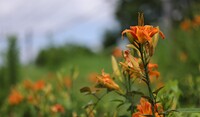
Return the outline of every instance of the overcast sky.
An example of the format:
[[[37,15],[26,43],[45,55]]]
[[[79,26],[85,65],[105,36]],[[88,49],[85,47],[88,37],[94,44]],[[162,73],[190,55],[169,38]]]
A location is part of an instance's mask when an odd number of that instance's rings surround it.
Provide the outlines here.
[[[117,1],[118,0],[0,0],[0,38],[3,39],[9,34],[15,34],[19,37],[20,41],[20,47],[22,51],[22,55],[26,54],[24,50],[28,49],[24,45],[26,35],[31,35],[33,46],[31,51],[36,54],[39,48],[43,47],[49,43],[48,36],[52,36],[53,43],[57,44],[61,44],[65,42],[77,43],[91,47],[91,48],[96,47],[100,47],[103,33],[105,30],[114,28],[118,25],[114,17],[114,11]],[[4,47],[4,41],[0,41],[0,45]],[[22,59],[26,59],[24,56]]]

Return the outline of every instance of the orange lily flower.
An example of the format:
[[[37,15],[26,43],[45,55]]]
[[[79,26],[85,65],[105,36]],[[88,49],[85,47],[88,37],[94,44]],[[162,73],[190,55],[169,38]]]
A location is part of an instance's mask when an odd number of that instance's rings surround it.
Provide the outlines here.
[[[157,66],[159,65],[150,63],[149,62],[148,67],[150,77],[154,77],[154,75],[157,79],[160,75],[161,74],[157,71],[155,70],[159,67]]]
[[[145,44],[144,43],[151,40],[153,36],[157,33],[159,33],[162,38],[164,39],[165,37],[163,33],[157,28],[150,25],[146,25],[144,26],[130,26],[130,29],[127,29],[122,32],[122,36],[126,33],[130,33],[133,37],[136,42],[141,44]]]
[[[63,106],[59,104],[56,104],[52,106],[51,109],[52,112],[57,113],[57,112],[64,113],[64,107]]]
[[[32,81],[28,80],[26,80],[23,82],[24,88],[30,90],[28,89],[33,89],[33,85]]]
[[[181,22],[180,26],[182,30],[186,31],[190,30],[192,26],[191,25],[191,21],[188,19],[184,20],[183,22]]]
[[[121,64],[123,69],[128,72],[131,76],[131,78],[135,77],[136,78],[140,78],[142,76],[142,72],[139,65],[139,59],[132,56],[128,50],[124,51],[124,56],[125,62],[120,62],[120,64]]]
[[[11,92],[11,94],[9,96],[8,100],[10,105],[16,105],[20,103],[23,99],[24,98],[20,92],[16,90],[13,89]]]
[[[200,25],[200,16],[199,15],[195,16],[195,17],[193,21],[193,25],[197,27],[198,26]]]
[[[102,70],[102,75],[98,76],[97,75],[98,81],[98,83],[106,88],[110,89],[111,90],[119,90],[120,89],[118,85],[111,79],[110,75],[104,72],[104,70]]]
[[[114,56],[117,58],[123,57],[122,56],[122,50],[119,48],[117,47],[113,49],[112,54]]]
[[[137,43],[143,44],[148,41],[152,40],[152,37],[157,33],[161,34],[160,35],[163,39],[165,38],[164,34],[160,31],[158,27],[154,27],[150,25],[144,25],[144,18],[143,13],[139,13],[138,16],[138,26],[130,26],[130,29],[127,29],[122,32],[122,38],[125,33],[126,33],[130,42],[132,43],[136,42]],[[129,36],[130,33],[133,36]]]
[[[42,90],[45,86],[45,81],[44,80],[41,80],[37,81],[34,85],[34,89],[37,90]]]
[[[146,99],[142,98],[141,98],[139,106],[138,104],[137,107],[138,112],[134,113],[133,113],[132,117],[147,117],[144,115],[152,115],[152,112],[151,105]],[[162,106],[158,104],[155,105],[155,110],[159,111],[157,112],[155,112],[155,117],[163,117],[163,115],[159,115],[159,112],[160,114],[163,110],[162,111]]]

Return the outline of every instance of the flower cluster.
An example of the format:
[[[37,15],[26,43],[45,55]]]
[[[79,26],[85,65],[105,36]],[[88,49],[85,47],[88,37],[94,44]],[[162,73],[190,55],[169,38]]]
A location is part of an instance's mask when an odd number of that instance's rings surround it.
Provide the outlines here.
[[[104,70],[102,70],[102,75],[97,76],[98,82],[98,84],[102,85],[104,87],[109,89],[110,90],[119,90],[119,86],[111,79],[110,75],[104,72]]]
[[[122,68],[125,72],[126,70],[130,75],[131,78],[142,78],[144,75],[144,67],[142,63],[142,60],[139,58],[134,57],[131,55],[129,50],[125,50],[127,51],[124,51],[124,56],[125,62],[120,62],[121,66],[122,64]],[[154,77],[154,75],[157,79],[160,75],[160,73],[156,70],[158,67],[158,65],[157,64],[149,63],[148,66],[149,73],[150,77]]]
[[[24,97],[22,95],[20,92],[14,89],[13,88],[9,96],[8,100],[10,105],[17,105],[21,102],[22,102]]]
[[[137,111],[139,112],[133,113],[132,117],[146,117],[144,116],[152,115],[152,112],[151,105],[146,99],[142,98],[141,97],[140,104],[137,105]],[[156,104],[154,108],[154,109],[158,111],[156,112],[155,113],[155,117],[162,117],[164,116],[160,114],[163,112],[162,105],[158,104]]]
[[[37,81],[27,80],[25,80],[14,87],[13,88],[10,93],[8,97],[7,101],[5,101],[5,107],[10,108],[9,112],[4,111],[7,115],[11,111],[13,114],[16,113],[30,113],[25,111],[30,110],[31,114],[37,116],[54,116],[56,117],[61,115],[66,114],[66,108],[69,108],[71,101],[69,91],[71,89],[72,83],[71,78],[67,76],[62,76],[64,77],[59,78],[56,76],[52,77],[46,77]],[[21,109],[24,108],[26,109]]]
[[[164,34],[160,31],[158,27],[154,27],[150,25],[144,25],[144,21],[143,14],[139,14],[138,19],[138,26],[130,26],[130,29],[127,29],[122,32],[122,37],[124,40],[124,35],[126,35],[130,43],[127,46],[129,49],[122,52],[123,61],[117,62],[117,59],[112,55],[112,60],[113,74],[106,73],[102,69],[102,74],[96,76],[97,82],[96,88],[105,88],[109,91],[114,91],[121,96],[125,98],[125,101],[116,99],[121,102],[118,107],[126,103],[130,104],[129,110],[130,110],[133,117],[141,117],[146,116],[159,117],[163,117],[162,113],[164,112],[162,108],[161,104],[158,104],[157,93],[163,88],[161,87],[154,91],[151,86],[151,80],[154,76],[157,80],[160,74],[157,70],[159,65],[151,63],[151,58],[155,52],[155,48],[157,44],[159,35],[164,39],[165,38]],[[138,79],[146,84],[148,94],[144,94],[147,92],[141,92],[134,89],[134,83],[135,79]],[[94,103],[94,107],[100,101],[102,97],[98,97],[97,91],[93,91],[89,87],[85,87],[80,90],[87,94],[91,94],[97,98],[97,103]],[[135,95],[142,95],[141,100],[139,105],[135,105],[134,99]],[[135,112],[136,108],[138,110]],[[91,104],[88,106],[87,107],[91,106]],[[137,108],[134,107],[137,106]],[[94,111],[89,111],[92,112]]]
[[[200,26],[200,16],[198,15],[197,15],[192,19],[194,20],[186,19],[185,20],[181,22],[180,26],[182,30],[187,31],[191,30],[192,28],[196,28]]]

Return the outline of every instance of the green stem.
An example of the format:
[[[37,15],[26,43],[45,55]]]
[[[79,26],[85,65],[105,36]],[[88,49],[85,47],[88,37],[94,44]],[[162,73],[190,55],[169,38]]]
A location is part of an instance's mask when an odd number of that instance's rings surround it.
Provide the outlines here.
[[[131,95],[128,95],[131,103],[131,116],[133,114],[134,110],[133,104],[132,93],[130,93],[129,92],[131,92],[131,78],[129,74],[128,75],[128,86],[129,84],[128,88],[129,90],[128,93]]]
[[[90,115],[97,105],[107,93],[104,94],[100,97],[99,97],[95,95],[93,95],[96,99],[97,97],[97,102],[95,103],[93,107],[88,114],[88,117],[90,116]]]
[[[144,46],[140,45],[140,51],[142,62],[144,67],[145,77],[147,81],[146,83],[148,88],[149,96],[151,100],[150,104],[151,102],[152,113],[152,117],[155,117],[155,112],[154,107],[155,105],[154,100],[154,96],[152,90],[150,86],[150,80],[148,72],[148,62],[144,61],[146,60],[146,52],[143,52],[143,47]]]
[[[129,93],[131,90],[131,79],[129,73],[128,75],[128,85]]]

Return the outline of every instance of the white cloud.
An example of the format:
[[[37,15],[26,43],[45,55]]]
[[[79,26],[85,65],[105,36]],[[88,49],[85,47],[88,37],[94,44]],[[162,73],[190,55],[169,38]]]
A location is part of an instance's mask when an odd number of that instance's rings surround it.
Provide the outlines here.
[[[32,31],[33,35],[34,43],[33,47],[36,55],[40,48],[45,45],[49,41],[40,41],[45,39],[48,32],[52,32],[56,39],[56,43],[62,43],[65,41],[77,43],[81,43],[90,47],[95,47],[100,46],[101,42],[100,37],[106,28],[110,28],[116,24],[113,13],[116,0],[0,0],[0,37],[6,37],[3,35],[12,34],[17,34],[20,38],[24,38],[27,32]],[[25,49],[24,40],[22,39],[20,43],[22,47],[20,47]],[[24,56],[21,59],[26,59]],[[22,55],[25,55],[23,52]]]
[[[92,17],[97,17],[93,14],[97,12],[96,16],[101,15],[102,12],[109,12],[110,8],[108,7],[110,6],[105,3],[105,0],[1,0],[0,3],[0,31],[7,32],[5,33],[14,32],[19,33],[23,32],[27,30],[32,30],[37,33],[44,33],[44,32],[52,30],[52,31],[57,30],[63,27],[68,27],[68,25],[76,25],[72,23],[78,23],[75,21],[81,21],[81,18],[85,18],[90,20],[92,14]],[[99,23],[105,21],[98,21],[98,18],[97,20]],[[108,17],[103,20],[109,19],[109,17]]]

